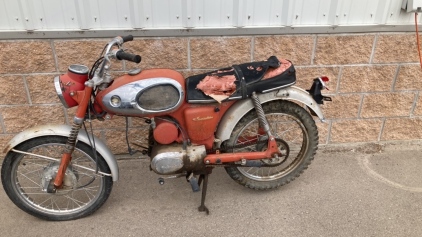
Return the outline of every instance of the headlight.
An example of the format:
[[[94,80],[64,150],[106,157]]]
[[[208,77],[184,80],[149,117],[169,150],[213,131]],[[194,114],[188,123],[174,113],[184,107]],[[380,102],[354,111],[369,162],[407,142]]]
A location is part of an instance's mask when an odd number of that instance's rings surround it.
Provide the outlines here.
[[[84,90],[85,86],[85,83],[88,79],[88,74],[89,68],[83,65],[70,65],[67,73],[60,76],[56,76],[54,79],[54,85],[59,98],[61,102],[66,108],[70,108],[78,105],[78,102],[73,99],[70,93],[78,91]]]
[[[66,101],[63,94],[62,87],[60,79],[59,75],[58,77],[57,75],[54,79],[54,84],[56,91],[57,94],[60,100],[64,107],[69,108],[69,106]]]

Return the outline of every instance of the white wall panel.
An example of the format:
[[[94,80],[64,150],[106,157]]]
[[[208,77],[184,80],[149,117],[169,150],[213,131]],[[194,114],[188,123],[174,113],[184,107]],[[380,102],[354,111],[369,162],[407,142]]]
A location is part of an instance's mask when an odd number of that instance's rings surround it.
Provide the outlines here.
[[[53,0],[51,1],[60,2],[61,8],[58,10],[60,15],[64,18],[63,23],[65,29],[75,29],[79,28],[79,20],[76,13],[77,11],[75,0],[61,1]],[[54,21],[54,17],[56,14],[55,12],[50,16],[52,17],[47,17],[47,22]]]
[[[71,27],[76,27],[77,25],[69,25],[71,18],[67,14],[72,11],[68,8],[73,8],[74,13],[74,4],[68,4],[66,9],[62,6],[67,3],[66,1],[44,0],[39,1],[31,1],[33,2],[37,2],[37,4],[33,4],[33,18],[34,24],[36,29],[55,29],[62,27],[66,28]]]
[[[247,5],[246,12],[242,12],[244,13],[244,22],[246,22],[245,26],[251,26],[249,25],[258,26],[266,26],[270,25],[272,0],[263,0],[259,1],[253,0],[247,0],[246,3]]]
[[[11,18],[8,15],[5,3],[5,0],[0,0],[0,30],[3,30],[12,29],[12,24],[9,22]]]
[[[19,2],[17,1],[3,0],[3,4],[5,8],[6,14],[8,18],[9,28],[10,30],[14,30],[25,29],[24,24],[24,17],[23,17],[21,9],[19,7]]]
[[[401,10],[402,0],[0,0],[0,31],[9,33],[18,32],[36,32],[96,31],[107,31],[144,29],[143,33],[158,31],[158,35],[165,35],[164,30],[180,31],[181,36],[189,29],[191,33],[200,30],[206,34],[206,30],[235,29],[227,32],[247,32],[254,34],[250,29],[254,29],[258,32],[273,27],[286,29],[300,33],[315,33],[318,28],[320,32],[334,32],[336,28],[346,31],[351,27],[356,31],[375,31],[379,29],[398,31],[408,31],[414,23],[414,15]]]
[[[236,17],[238,9],[234,9],[233,5],[235,1],[220,0],[208,1],[196,1],[191,1],[192,8],[191,18],[193,21],[193,27],[232,27],[237,25],[237,21]]]

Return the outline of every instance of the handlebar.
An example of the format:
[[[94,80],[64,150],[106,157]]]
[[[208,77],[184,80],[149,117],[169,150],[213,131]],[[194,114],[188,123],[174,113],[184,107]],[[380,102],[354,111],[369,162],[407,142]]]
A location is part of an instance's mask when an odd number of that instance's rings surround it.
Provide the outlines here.
[[[98,84],[102,83],[104,72],[109,69],[110,63],[110,56],[118,59],[119,60],[125,60],[137,63],[141,63],[141,56],[129,53],[124,52],[122,49],[120,49],[125,42],[131,41],[135,38],[131,35],[126,35],[128,36],[118,36],[116,37],[111,41],[107,44],[102,54],[104,59],[100,66],[99,66],[99,71],[95,73],[94,80],[94,85],[98,85]],[[118,49],[113,49],[116,45]],[[99,78],[100,79],[95,79],[95,78]],[[98,65],[97,67],[95,70],[98,68]]]
[[[123,36],[121,37],[123,41],[123,43],[130,41],[134,40],[133,39],[133,36],[131,35],[126,35],[128,36]]]
[[[140,63],[141,61],[141,57],[140,55],[130,54],[132,53],[127,53],[120,49],[121,50],[117,50],[117,53],[116,51],[115,55],[118,60],[125,60],[130,61],[136,63]],[[133,40],[133,37],[132,38]]]

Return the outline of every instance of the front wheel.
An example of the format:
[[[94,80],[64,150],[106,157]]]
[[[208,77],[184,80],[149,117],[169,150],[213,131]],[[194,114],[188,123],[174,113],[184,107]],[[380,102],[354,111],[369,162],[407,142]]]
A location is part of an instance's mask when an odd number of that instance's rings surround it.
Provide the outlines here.
[[[262,105],[265,114],[270,126],[270,131],[275,138],[282,154],[281,158],[273,159],[265,159],[261,160],[263,167],[251,167],[229,166],[225,168],[230,177],[240,184],[249,188],[260,190],[273,189],[288,183],[297,177],[306,169],[313,159],[317,149],[318,141],[318,132],[314,120],[306,110],[293,102],[281,100],[266,103]],[[255,109],[243,116],[235,127],[230,138],[224,145],[232,152],[246,152],[263,151],[267,146],[268,139],[259,127],[259,122]]]
[[[8,196],[19,208],[28,213],[39,218],[56,221],[69,220],[77,219],[89,215],[95,211],[106,201],[110,194],[113,182],[110,176],[104,176],[95,172],[96,168],[96,159],[98,160],[98,170],[105,173],[110,173],[109,167],[103,158],[97,153],[95,158],[94,153],[91,147],[80,142],[78,142],[72,155],[72,160],[67,169],[65,175],[62,188],[53,193],[47,193],[46,190],[50,180],[54,179],[59,166],[60,159],[67,140],[65,137],[51,136],[45,136],[32,139],[24,142],[15,147],[16,150],[33,154],[49,157],[55,159],[48,159],[33,155],[17,153],[12,151],[8,153],[4,160],[1,171],[1,177],[3,186]]]

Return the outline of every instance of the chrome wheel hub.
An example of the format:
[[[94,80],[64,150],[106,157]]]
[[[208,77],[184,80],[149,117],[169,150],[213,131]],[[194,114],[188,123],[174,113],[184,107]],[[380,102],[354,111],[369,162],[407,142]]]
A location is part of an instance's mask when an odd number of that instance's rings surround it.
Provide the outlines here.
[[[77,188],[77,183],[78,179],[77,175],[73,170],[71,166],[72,165],[69,165],[65,173],[65,175],[63,179],[63,186],[61,189],[57,189],[56,194],[66,194],[70,191]],[[55,178],[57,174],[59,167],[59,163],[55,162],[54,162],[44,168],[42,173],[41,182],[42,191],[47,192],[48,186],[51,185]]]

